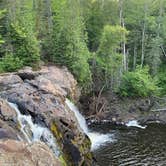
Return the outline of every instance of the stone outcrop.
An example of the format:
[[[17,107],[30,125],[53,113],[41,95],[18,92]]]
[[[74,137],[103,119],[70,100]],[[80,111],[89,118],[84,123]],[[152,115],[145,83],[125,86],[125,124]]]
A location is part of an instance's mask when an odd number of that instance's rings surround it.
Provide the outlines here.
[[[38,84],[39,88],[42,84],[44,90],[46,87],[48,91],[54,90],[53,91],[54,94],[54,91],[58,91],[64,89],[62,90],[60,95],[64,94],[64,93],[74,100],[78,100],[78,98],[80,94],[79,90],[77,87],[77,83],[72,74],[68,71],[66,67],[60,68],[59,68],[55,66],[51,66],[47,67],[48,66],[44,66],[40,68],[42,69],[38,71],[32,71],[32,69],[28,67],[24,68],[26,69],[21,70],[17,73],[23,80],[27,79],[28,80],[32,80],[32,82]],[[48,84],[49,86],[49,87],[47,86]],[[33,81],[34,80],[36,81]],[[54,85],[51,85],[52,84]]]
[[[25,142],[12,140],[7,140],[5,141],[1,140],[0,143],[0,165],[5,166],[47,166],[61,166],[61,162],[54,156],[52,152],[45,144],[41,142],[37,142],[32,144],[29,144]]]
[[[16,119],[17,114],[16,114],[15,110],[11,108],[7,102],[1,99],[0,100],[0,113],[1,119],[7,120],[11,120]]]
[[[10,139],[19,140],[19,138],[25,139],[24,138],[23,134],[19,131],[19,124],[17,122],[17,115],[14,109],[10,107],[10,106],[5,100],[1,99],[0,100],[0,139],[8,139],[8,138]]]
[[[74,165],[91,165],[90,141],[80,128],[78,123],[75,117],[73,112],[66,106],[65,102],[66,96],[74,100],[78,100],[79,95],[79,91],[77,87],[77,83],[74,78],[66,68],[60,68],[53,66],[44,66],[38,71],[32,71],[31,68],[26,68],[16,73],[0,76],[0,96],[3,100],[0,100],[0,106],[1,110],[0,114],[2,121],[9,127],[0,126],[3,130],[4,134],[4,138],[12,138],[11,135],[10,130],[18,132],[12,136],[17,140],[24,137],[19,132],[19,126],[16,121],[15,114],[11,108],[9,109],[7,104],[4,100],[11,102],[17,104],[18,107],[22,114],[31,115],[34,122],[48,128],[52,131],[58,142],[59,146],[63,154],[63,158],[68,162],[67,166]],[[0,135],[1,137],[1,130]]]

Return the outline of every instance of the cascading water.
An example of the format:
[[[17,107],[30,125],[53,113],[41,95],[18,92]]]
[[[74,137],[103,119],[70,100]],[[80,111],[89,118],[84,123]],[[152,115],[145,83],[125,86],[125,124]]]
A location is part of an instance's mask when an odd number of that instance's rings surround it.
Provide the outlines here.
[[[128,127],[136,127],[144,129],[147,127],[145,126],[139,125],[138,121],[136,120],[132,120],[130,121],[125,125]]]
[[[78,109],[70,100],[66,99],[66,103],[67,105],[70,109],[71,110],[73,111],[77,119],[80,126],[86,135],[88,135],[88,136],[90,139],[92,144],[91,149],[91,150],[95,150],[96,149],[100,146],[105,144],[106,143],[111,142],[113,141],[112,136],[112,134],[101,134],[96,132],[92,132],[88,129],[85,118],[82,116]]]
[[[39,126],[38,124],[34,124],[31,117],[32,116],[22,115],[20,112],[16,104],[15,104],[8,102],[11,107],[16,111],[17,115],[17,119],[19,123],[21,128],[20,129],[21,131],[24,135],[26,139],[29,143],[37,141],[41,141],[46,143],[58,158],[59,154],[60,156],[60,151],[56,143],[56,141],[53,135],[49,129],[44,127]]]

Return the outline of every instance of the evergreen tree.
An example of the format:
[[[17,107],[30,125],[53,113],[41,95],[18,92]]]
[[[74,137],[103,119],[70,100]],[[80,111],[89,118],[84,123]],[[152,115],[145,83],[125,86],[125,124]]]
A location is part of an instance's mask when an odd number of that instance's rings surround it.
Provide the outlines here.
[[[145,66],[149,66],[151,75],[159,80],[165,73],[166,59],[165,61],[166,53],[166,13],[165,8],[166,4],[166,0],[121,0],[117,1],[113,0],[36,0],[0,0],[0,72],[16,70],[26,65],[37,67],[41,58],[46,63],[51,62],[63,66],[67,66],[76,77],[81,86],[85,89],[93,84],[93,90],[100,89],[104,86],[109,89],[113,90],[121,85],[121,77],[128,72],[134,72],[136,66],[141,65],[142,70],[137,68],[137,74],[143,70]],[[163,82],[158,81],[158,85],[163,90]],[[143,79],[139,77],[137,79]]]
[[[56,14],[54,17],[54,29],[52,38],[53,44],[53,48],[52,59],[55,63],[66,66],[71,70],[78,80],[83,86],[89,85],[91,82],[91,75],[88,62],[87,62],[90,55],[86,45],[86,37],[84,24],[81,13],[80,5],[78,1],[76,0],[72,0],[68,1],[58,2],[56,4],[60,3],[59,4],[59,8],[54,9]]]
[[[3,45],[4,41],[2,38],[2,37],[0,33],[0,47],[2,43]],[[3,16],[3,12],[5,11],[1,10],[0,11],[0,20],[1,20]],[[1,29],[1,25],[0,27]]]
[[[32,8],[33,4],[32,1],[28,1],[26,0],[24,1],[18,0],[13,3],[14,2],[8,1],[4,2],[4,7],[6,8],[7,12],[3,22],[4,26],[3,27],[3,34],[5,41],[5,48],[3,53],[3,57],[9,54],[10,56],[12,55],[14,59],[18,59],[19,58],[23,65],[37,66],[40,59],[40,51],[38,41],[37,42],[34,26],[34,13],[32,12]],[[19,66],[22,67],[22,65]]]
[[[105,84],[107,88],[113,89],[118,86],[119,82],[120,70],[122,66],[122,55],[123,54],[119,53],[120,45],[123,39],[121,38],[122,34],[126,34],[128,33],[126,29],[125,29],[120,26],[114,26],[106,25],[104,28],[102,36],[100,41],[100,45],[98,50],[97,52],[96,61],[96,65],[95,67],[99,73],[99,75],[103,76],[100,81],[101,81],[101,84]],[[100,78],[99,76],[96,76],[97,73],[93,73],[95,74],[95,77]]]

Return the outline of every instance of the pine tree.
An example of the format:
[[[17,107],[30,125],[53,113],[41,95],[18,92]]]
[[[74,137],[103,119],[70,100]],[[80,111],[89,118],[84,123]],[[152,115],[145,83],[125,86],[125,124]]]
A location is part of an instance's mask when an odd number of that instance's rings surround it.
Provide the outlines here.
[[[59,8],[56,7],[53,11],[57,14],[54,16],[54,24],[52,40],[53,42],[53,46],[52,60],[56,63],[58,64],[67,66],[72,72],[76,77],[81,84],[86,86],[90,84],[91,82],[91,75],[88,62],[87,62],[90,55],[86,45],[86,37],[84,24],[83,20],[79,1],[75,0],[68,0],[70,1],[66,1],[54,3],[57,4],[59,3]]]

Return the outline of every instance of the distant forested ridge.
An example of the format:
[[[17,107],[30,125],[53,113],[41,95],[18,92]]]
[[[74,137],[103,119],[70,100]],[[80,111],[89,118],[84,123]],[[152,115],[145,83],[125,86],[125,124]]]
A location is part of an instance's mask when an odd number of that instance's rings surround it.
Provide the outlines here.
[[[65,66],[72,72],[82,88],[82,93],[87,93],[105,90],[109,90],[123,96],[139,96],[162,95],[166,95],[166,0],[74,0],[0,0],[0,72],[7,72],[16,71],[24,66],[31,66],[35,69],[39,68],[42,62]]]

